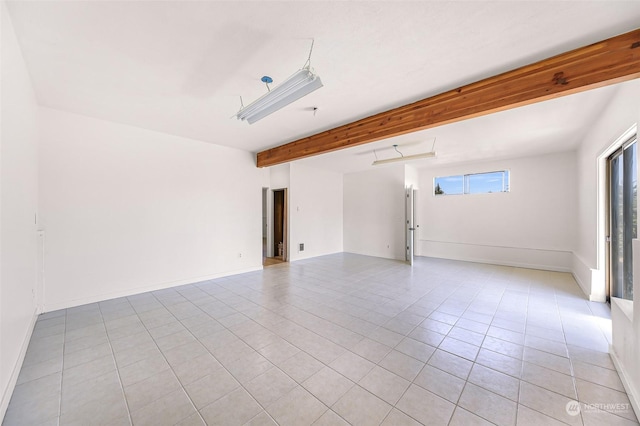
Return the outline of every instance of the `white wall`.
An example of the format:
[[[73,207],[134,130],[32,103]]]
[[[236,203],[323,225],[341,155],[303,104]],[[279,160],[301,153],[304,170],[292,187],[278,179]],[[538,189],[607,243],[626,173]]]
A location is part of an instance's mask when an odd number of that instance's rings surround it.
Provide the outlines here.
[[[269,171],[271,190],[289,188],[290,184],[290,163],[275,166],[265,169]]]
[[[261,268],[261,171],[256,167],[251,153],[54,110],[41,108],[42,139],[40,153],[40,203],[46,238],[45,256],[46,310],[55,309]]]
[[[412,165],[407,164],[405,167],[405,187],[409,187],[411,186],[415,189],[419,189],[420,183],[420,176],[419,169]]]
[[[290,166],[290,178],[291,182],[289,202],[290,222],[290,260],[292,261],[339,252],[343,251],[343,177],[341,173],[316,168],[292,162]],[[304,251],[299,250],[299,243],[304,243]]]
[[[405,210],[405,165],[394,165],[378,168],[368,171],[348,174],[344,175],[344,211],[343,215],[344,231],[344,251],[354,253],[393,259],[405,260],[405,230],[404,226]]]
[[[417,251],[418,255],[534,268],[565,271],[571,271],[571,252],[575,238],[576,172],[574,152],[565,152],[548,155],[420,170],[419,242]],[[433,179],[437,176],[445,176],[494,171],[506,169],[510,170],[510,193],[433,196]]]
[[[37,157],[38,125],[36,100],[20,49],[4,1],[0,6],[2,31],[1,36],[1,76],[0,193],[0,392],[2,396],[0,411],[0,419],[3,418],[10,399],[31,333],[36,315],[37,239],[35,219],[38,198]]]
[[[604,105],[592,128],[586,129],[585,136],[577,154],[577,176],[580,183],[578,190],[577,229],[578,229],[574,260],[574,273],[585,293],[594,300],[603,301],[605,297],[604,227],[605,215],[606,193],[604,188],[606,180],[605,173],[605,158],[618,138],[628,129],[638,121],[638,113],[640,94],[640,80],[634,80],[619,85],[614,96],[608,105]]]

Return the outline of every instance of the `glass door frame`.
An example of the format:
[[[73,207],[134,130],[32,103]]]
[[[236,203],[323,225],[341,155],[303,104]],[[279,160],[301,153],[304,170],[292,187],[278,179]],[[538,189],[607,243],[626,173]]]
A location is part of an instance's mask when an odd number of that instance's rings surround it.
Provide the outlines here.
[[[625,171],[627,163],[626,157],[624,155],[627,149],[635,144],[636,155],[633,159],[636,170],[636,182],[638,165],[637,152],[638,148],[637,139],[637,134],[634,133],[628,138],[617,148],[607,156],[606,161],[606,226],[605,262],[606,278],[605,288],[606,300],[609,304],[612,296],[613,284],[613,258],[612,242],[614,242],[613,231],[612,227],[613,221],[614,207],[612,202],[613,194],[613,178],[612,174],[613,170],[612,162],[616,159],[620,158],[620,167],[622,167],[622,194],[618,195],[622,197],[623,213],[623,229],[622,233],[623,241],[623,257],[625,248],[626,238],[625,234],[626,230],[624,217],[626,209],[624,207],[629,200],[626,194],[625,185],[627,182],[627,175]],[[632,267],[633,263],[632,255],[630,256],[629,263],[623,263],[622,268],[622,279],[624,284],[626,267]],[[631,202],[635,201],[632,198]]]

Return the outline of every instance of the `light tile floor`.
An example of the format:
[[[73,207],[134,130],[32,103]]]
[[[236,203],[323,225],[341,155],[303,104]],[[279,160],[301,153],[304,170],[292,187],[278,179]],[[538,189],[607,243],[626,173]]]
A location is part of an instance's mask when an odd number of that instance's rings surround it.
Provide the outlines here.
[[[638,424],[626,394],[607,352],[611,334],[608,306],[587,301],[570,274],[424,258],[418,258],[413,268],[401,262],[348,254],[339,254],[271,267],[260,271],[47,313],[39,317],[3,425],[244,425],[338,425],[343,424],[366,425],[550,425],[554,424],[617,425]],[[572,406],[574,399],[590,405]]]

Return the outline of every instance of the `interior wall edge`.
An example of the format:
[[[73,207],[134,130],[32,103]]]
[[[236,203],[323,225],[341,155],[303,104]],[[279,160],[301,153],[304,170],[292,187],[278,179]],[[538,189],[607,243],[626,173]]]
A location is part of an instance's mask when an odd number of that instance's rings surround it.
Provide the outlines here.
[[[591,268],[578,253],[574,251],[572,254],[572,272],[576,281],[586,296],[591,301],[602,302],[606,302],[606,295],[602,292],[594,293],[593,288],[604,288],[601,281],[604,279],[604,271],[596,268]]]
[[[298,261],[307,260],[319,257],[338,254],[346,252],[342,250],[336,250],[338,251],[325,252],[327,253],[323,252],[318,254],[314,254],[299,256],[295,258],[290,259],[289,262],[293,263]],[[354,253],[357,254],[361,254],[359,253]]]
[[[9,382],[4,390],[0,404],[0,419],[4,419],[8,407],[16,385],[26,354],[31,338],[39,313],[37,307],[33,313],[29,327],[23,341],[18,359],[17,359],[10,377]]]
[[[367,254],[352,250],[344,250],[342,253],[359,255],[382,259],[397,261],[403,263],[407,264],[407,266],[409,266],[404,257],[400,259],[401,258],[391,257],[387,257],[379,255],[375,255]]]
[[[37,99],[30,74],[25,61],[6,2],[2,1],[0,5],[0,78],[2,86],[0,100],[0,252],[0,375],[0,421],[3,419],[15,388],[33,330],[37,314],[36,292],[37,286],[37,247],[36,232],[38,224],[35,219],[39,218],[38,197],[38,180],[39,120]]]
[[[343,251],[344,253],[348,253],[378,258],[390,260],[405,261],[405,256],[400,256],[397,254],[392,254],[394,253],[388,255],[374,251],[367,251],[350,248]],[[424,257],[429,257],[428,255]]]
[[[640,415],[640,394],[634,385],[632,376],[625,366],[621,359],[622,357],[617,353],[615,344],[610,345],[609,354],[623,385],[636,416]],[[612,303],[612,316],[618,316],[617,313],[618,309]],[[632,328],[632,324],[628,325]],[[616,321],[617,324],[620,321]]]

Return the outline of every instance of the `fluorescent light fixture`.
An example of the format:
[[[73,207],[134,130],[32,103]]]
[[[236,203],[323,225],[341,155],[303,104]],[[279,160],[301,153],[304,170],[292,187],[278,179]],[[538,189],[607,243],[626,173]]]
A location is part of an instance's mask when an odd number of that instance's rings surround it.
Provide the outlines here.
[[[397,162],[400,162],[413,160],[427,158],[436,158],[436,152],[434,151],[419,154],[397,157],[387,159],[377,160],[372,163],[372,165],[379,165]]]
[[[264,95],[245,107],[244,107],[236,114],[236,118],[251,124],[273,113],[323,86],[319,76],[310,71],[309,68],[302,68],[286,80],[269,91]]]

